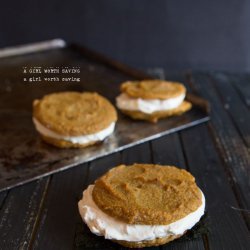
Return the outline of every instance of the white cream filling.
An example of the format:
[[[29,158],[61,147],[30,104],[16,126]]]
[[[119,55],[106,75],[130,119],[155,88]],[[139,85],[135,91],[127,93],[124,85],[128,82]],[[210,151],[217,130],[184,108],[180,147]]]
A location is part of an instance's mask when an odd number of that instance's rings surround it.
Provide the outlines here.
[[[205,207],[205,198],[202,192],[202,205],[195,211],[191,213],[185,217],[177,221],[167,225],[135,225],[127,224],[123,222],[113,218],[102,211],[95,203],[92,198],[92,192],[95,185],[90,185],[83,193],[83,198],[79,201],[78,205],[79,211],[83,220],[88,226],[93,233],[99,236],[103,236],[107,239],[122,240],[136,242],[147,240],[152,240],[156,238],[167,237],[171,235],[176,235],[183,234],[187,230],[191,229],[200,219],[204,213]]]
[[[56,139],[68,141],[72,143],[83,144],[89,143],[90,142],[101,141],[105,139],[108,136],[113,133],[115,126],[115,122],[112,123],[106,128],[105,129],[93,134],[78,136],[67,136],[61,135],[47,128],[43,125],[36,119],[33,116],[33,121],[38,132],[45,136],[50,137]]]
[[[183,101],[185,97],[185,94],[182,94],[176,97],[163,100],[159,99],[151,99],[133,98],[129,96],[125,93],[120,94],[116,99],[116,104],[119,109],[129,110],[134,111],[138,111],[149,114],[158,111],[170,110],[178,107]]]

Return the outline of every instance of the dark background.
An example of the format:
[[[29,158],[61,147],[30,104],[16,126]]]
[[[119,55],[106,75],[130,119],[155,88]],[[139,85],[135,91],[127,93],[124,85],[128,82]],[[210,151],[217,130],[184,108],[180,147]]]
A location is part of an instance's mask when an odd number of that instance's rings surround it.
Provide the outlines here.
[[[45,0],[41,1],[31,0],[14,0],[12,1],[1,1],[0,14],[0,47],[8,46],[56,38],[63,38],[67,41],[75,41],[101,52],[130,65],[137,67],[165,67],[170,70],[189,69],[210,69],[236,71],[250,71],[250,0],[220,0],[216,1],[190,0],[186,1],[174,0],[79,0],[72,1],[62,0]]]

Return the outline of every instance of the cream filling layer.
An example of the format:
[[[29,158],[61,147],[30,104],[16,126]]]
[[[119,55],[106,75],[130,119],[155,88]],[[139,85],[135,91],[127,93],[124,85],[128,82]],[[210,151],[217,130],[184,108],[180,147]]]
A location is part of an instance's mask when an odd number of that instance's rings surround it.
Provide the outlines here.
[[[200,219],[204,213],[205,207],[205,198],[202,192],[202,205],[195,211],[189,214],[185,217],[179,220],[167,225],[134,225],[123,222],[111,217],[102,211],[95,203],[92,198],[92,192],[95,185],[90,185],[83,193],[83,198],[79,201],[78,206],[80,214],[83,220],[88,226],[90,228],[91,232],[99,236],[103,236],[107,239],[121,240],[135,242],[139,242],[147,240],[152,240],[158,238],[167,237],[173,235],[178,235],[182,234],[187,230],[191,229]]]
[[[129,110],[134,111],[138,111],[149,114],[158,111],[170,110],[178,107],[183,101],[185,97],[185,94],[182,94],[176,97],[163,100],[159,99],[151,99],[133,98],[126,94],[127,93],[123,93],[117,97],[116,100],[116,104],[119,109]]]
[[[33,121],[38,132],[47,137],[48,137],[60,140],[68,141],[72,143],[79,144],[85,144],[90,142],[101,141],[105,139],[108,136],[113,133],[115,126],[115,122],[112,123],[106,128],[105,129],[93,134],[78,136],[67,136],[61,135],[47,128],[43,125],[36,119],[33,116]]]

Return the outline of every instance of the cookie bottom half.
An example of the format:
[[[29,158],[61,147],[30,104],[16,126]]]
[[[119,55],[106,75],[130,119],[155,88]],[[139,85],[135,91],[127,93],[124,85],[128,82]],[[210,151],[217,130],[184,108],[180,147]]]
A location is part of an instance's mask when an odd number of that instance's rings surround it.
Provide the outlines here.
[[[184,234],[179,234],[181,235],[173,235],[161,238],[157,238],[153,240],[144,241],[138,242],[133,242],[117,240],[112,240],[112,241],[117,243],[125,247],[134,248],[141,248],[146,247],[157,246],[165,244],[176,239],[181,237]]]
[[[129,116],[134,119],[139,120],[145,120],[151,122],[156,123],[159,119],[177,115],[180,115],[186,112],[191,109],[192,105],[191,103],[187,101],[183,101],[183,103],[179,106],[176,108],[169,110],[161,111],[157,111],[150,114],[144,113],[139,111],[125,110],[121,110],[123,113]]]
[[[92,141],[88,143],[82,144],[77,143],[73,143],[68,141],[56,139],[42,135],[41,134],[42,139],[47,143],[52,145],[56,147],[63,148],[83,148],[96,144],[101,142],[99,141]]]

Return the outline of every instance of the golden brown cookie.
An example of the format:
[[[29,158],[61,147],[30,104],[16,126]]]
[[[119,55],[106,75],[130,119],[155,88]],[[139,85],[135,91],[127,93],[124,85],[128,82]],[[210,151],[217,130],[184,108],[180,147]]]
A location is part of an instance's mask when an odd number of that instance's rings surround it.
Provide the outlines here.
[[[102,140],[113,132],[114,124],[117,119],[117,114],[115,109],[109,101],[96,93],[85,92],[81,93],[77,92],[62,92],[60,93],[55,93],[44,96],[41,100],[35,100],[33,103],[33,120],[36,128],[41,135],[43,140],[48,143],[61,148],[81,148],[92,145]]]
[[[107,128],[111,123],[117,121],[117,114],[115,109],[111,103],[105,98],[96,93],[84,92],[83,93],[77,92],[61,92],[45,95],[42,99],[33,101],[33,117],[36,119],[47,128],[59,134],[67,136],[78,136],[92,134]]]
[[[137,242],[122,241],[116,240],[112,240],[115,242],[125,247],[134,248],[141,248],[146,247],[157,246],[165,244],[176,239],[181,237],[183,235],[171,235],[171,236],[159,238],[157,238],[153,240]]]
[[[123,110],[121,109],[122,112],[127,115],[134,119],[139,120],[144,120],[149,121],[155,123],[160,119],[172,116],[179,115],[180,115],[186,112],[191,109],[192,105],[190,102],[184,101],[183,102],[179,107],[169,110],[163,111],[157,111],[149,114],[138,111],[128,110]]]
[[[121,165],[114,168],[109,171],[95,182],[95,184],[92,195],[94,201],[101,210],[111,216],[128,224],[155,225],[166,225],[181,219],[198,209],[202,203],[202,194],[195,182],[195,178],[191,174],[184,170],[171,166],[165,166],[149,164],[136,164],[129,166]]]
[[[131,81],[128,81],[123,83],[121,86],[121,90],[124,94],[125,93],[131,97],[137,98],[148,99],[167,99],[176,97],[186,93],[186,89],[183,84],[177,82],[173,82],[154,79],[156,80]]]

